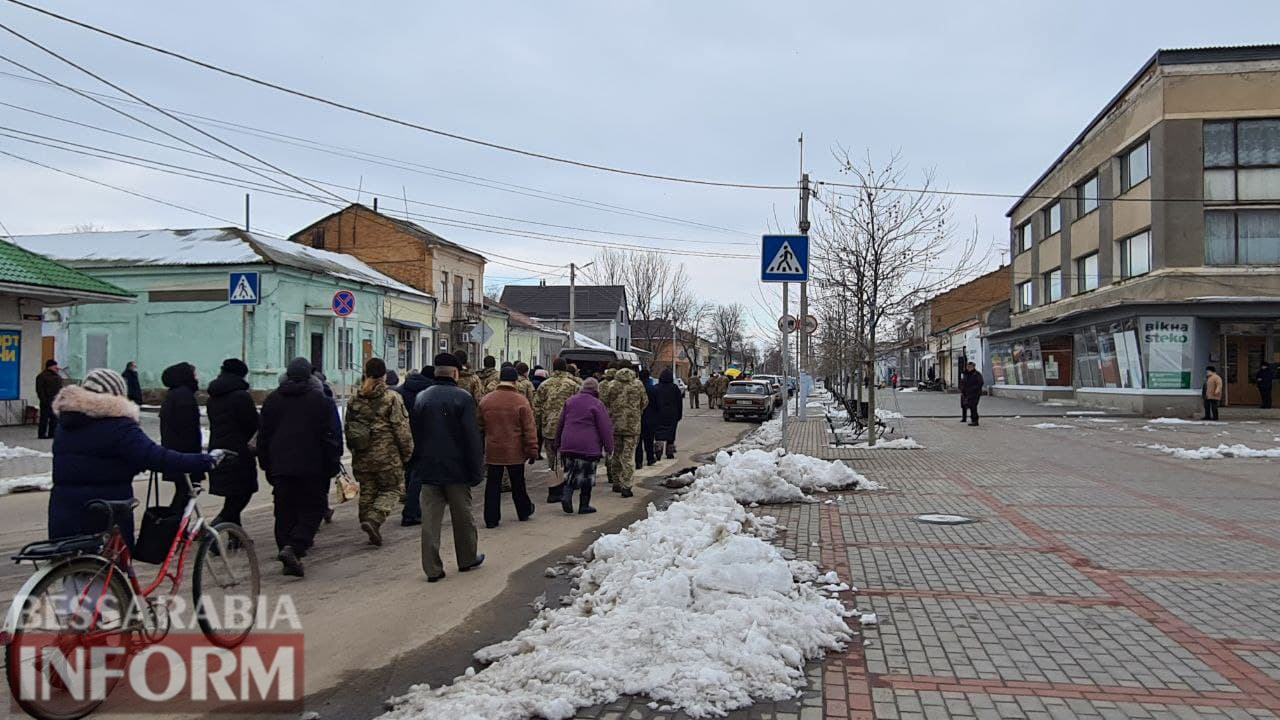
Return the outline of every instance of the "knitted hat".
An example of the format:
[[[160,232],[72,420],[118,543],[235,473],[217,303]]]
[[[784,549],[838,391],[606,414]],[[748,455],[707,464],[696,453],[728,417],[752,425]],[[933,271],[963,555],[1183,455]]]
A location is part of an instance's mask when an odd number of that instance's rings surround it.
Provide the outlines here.
[[[221,368],[221,372],[237,376],[243,378],[247,376],[249,370],[246,364],[242,360],[235,358],[230,358],[223,361]]]
[[[518,379],[519,374],[514,367],[505,367],[500,372],[500,381],[505,382],[514,382]]]
[[[82,383],[82,388],[95,393],[125,397],[127,394],[127,387],[124,379],[119,373],[111,369],[99,368],[89,372]]]
[[[545,379],[549,376],[546,370],[542,368],[539,368],[533,372],[534,377]]]
[[[286,376],[289,380],[300,382],[309,379],[313,372],[313,368],[309,360],[303,357],[299,357],[292,360],[287,367]]]
[[[597,396],[599,388],[599,382],[593,377],[588,377],[583,382],[581,392]]]

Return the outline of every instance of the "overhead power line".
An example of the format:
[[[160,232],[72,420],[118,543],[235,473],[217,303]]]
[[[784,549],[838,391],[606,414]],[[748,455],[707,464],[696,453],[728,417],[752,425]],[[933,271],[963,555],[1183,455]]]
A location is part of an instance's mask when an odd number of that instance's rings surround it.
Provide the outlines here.
[[[310,93],[301,91],[226,68],[119,34],[82,21],[17,0],[7,0],[14,4],[59,20],[131,45],[149,50],[212,71],[284,93],[339,109],[443,137],[496,150],[567,165],[616,174],[677,183],[728,188],[794,191],[794,185],[783,185],[718,181],[630,170],[606,165],[581,161],[520,148],[431,127],[358,107]]]
[[[166,108],[169,112],[230,131],[296,147],[450,181],[499,191],[526,197],[630,217],[732,234],[754,237],[755,233],[732,229],[698,221],[575,196],[401,159],[260,128],[199,114]],[[0,75],[27,82],[47,85],[65,90],[66,88],[38,78],[0,70]],[[78,88],[82,91],[110,102],[146,107],[127,99]],[[44,114],[38,111],[10,104],[12,108],[37,114]]]

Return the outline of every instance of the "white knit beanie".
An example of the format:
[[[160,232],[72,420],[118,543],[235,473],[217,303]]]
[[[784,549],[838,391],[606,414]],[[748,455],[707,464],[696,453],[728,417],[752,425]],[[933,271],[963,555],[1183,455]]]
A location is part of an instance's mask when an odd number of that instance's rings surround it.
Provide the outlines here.
[[[101,394],[120,396],[127,396],[127,385],[122,376],[116,370],[100,368],[89,372],[82,383],[82,387],[89,391]]]

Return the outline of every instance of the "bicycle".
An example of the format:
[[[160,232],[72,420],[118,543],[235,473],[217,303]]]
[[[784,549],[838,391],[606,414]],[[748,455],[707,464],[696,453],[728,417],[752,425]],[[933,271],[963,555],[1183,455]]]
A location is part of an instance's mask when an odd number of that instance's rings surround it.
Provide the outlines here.
[[[195,501],[203,489],[183,478],[190,494],[175,535],[154,580],[144,588],[140,582],[117,519],[137,508],[138,500],[91,500],[85,507],[107,514],[107,531],[27,544],[13,559],[17,562],[32,562],[36,570],[12,601],[0,639],[5,647],[6,675],[13,698],[25,713],[43,720],[76,720],[99,708],[119,680],[110,680],[102,697],[76,697],[53,662],[44,662],[38,657],[22,660],[18,651],[25,635],[52,636],[63,657],[71,657],[78,647],[87,655],[90,648],[106,646],[125,650],[109,662],[114,670],[126,667],[130,656],[165,639],[170,632],[172,610],[186,574],[188,556],[195,547],[192,594],[201,633],[216,646],[229,649],[241,645],[253,628],[260,589],[260,571],[254,543],[237,523],[208,524]],[[229,599],[248,597],[253,604],[244,627],[215,627],[219,620],[233,620],[234,612],[211,613],[218,590],[225,593],[221,608],[230,609]],[[24,697],[19,688],[23,677],[50,684],[50,699],[36,701]],[[52,690],[66,691],[66,699],[54,699]],[[167,579],[170,592],[160,596],[158,592]]]

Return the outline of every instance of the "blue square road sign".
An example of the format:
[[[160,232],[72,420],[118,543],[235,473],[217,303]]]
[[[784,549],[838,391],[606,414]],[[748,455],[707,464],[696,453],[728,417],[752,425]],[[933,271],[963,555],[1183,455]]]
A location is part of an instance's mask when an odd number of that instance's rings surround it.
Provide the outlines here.
[[[766,282],[807,282],[809,277],[809,239],[807,235],[763,235],[762,240],[761,269],[761,281]]]
[[[231,272],[228,276],[228,304],[233,305],[259,305],[260,293],[260,277],[258,272]]]

